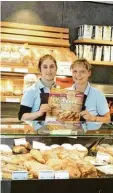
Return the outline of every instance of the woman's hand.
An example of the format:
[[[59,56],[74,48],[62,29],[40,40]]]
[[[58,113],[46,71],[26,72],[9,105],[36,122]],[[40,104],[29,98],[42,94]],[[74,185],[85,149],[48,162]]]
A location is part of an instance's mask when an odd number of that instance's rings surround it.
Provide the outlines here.
[[[93,122],[97,121],[96,120],[96,116],[95,116],[91,114],[86,110],[84,112],[83,110],[80,114],[80,116],[82,116],[85,120]]]
[[[40,107],[39,111],[38,112],[41,117],[44,113],[45,113],[49,111],[49,105],[47,104],[42,104]]]

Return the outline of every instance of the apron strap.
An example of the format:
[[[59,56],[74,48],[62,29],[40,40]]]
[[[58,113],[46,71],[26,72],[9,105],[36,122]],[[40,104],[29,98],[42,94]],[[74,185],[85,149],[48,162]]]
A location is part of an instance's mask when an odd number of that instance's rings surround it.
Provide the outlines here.
[[[87,99],[87,95],[84,95],[83,103],[82,106],[82,110],[81,111],[87,110],[86,109],[85,103]],[[80,121],[85,122],[87,121],[81,116],[80,119]]]

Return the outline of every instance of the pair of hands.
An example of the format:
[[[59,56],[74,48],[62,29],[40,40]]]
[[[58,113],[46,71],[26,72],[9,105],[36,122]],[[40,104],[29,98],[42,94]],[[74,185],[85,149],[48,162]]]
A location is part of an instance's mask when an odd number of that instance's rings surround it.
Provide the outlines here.
[[[88,112],[89,111],[85,110],[81,112],[80,115],[81,116],[87,121],[89,121],[93,122],[94,121],[95,122],[96,117]],[[43,104],[40,106],[40,110],[38,112],[40,116],[43,116],[43,114],[49,111],[50,111],[49,105],[47,104]]]

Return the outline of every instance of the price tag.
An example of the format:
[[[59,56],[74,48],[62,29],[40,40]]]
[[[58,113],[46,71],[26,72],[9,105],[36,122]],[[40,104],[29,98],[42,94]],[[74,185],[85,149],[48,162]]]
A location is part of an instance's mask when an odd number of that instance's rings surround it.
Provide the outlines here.
[[[58,130],[54,130],[50,131],[50,134],[53,135],[71,135],[71,129],[56,129]]]
[[[8,128],[8,125],[2,125],[1,123],[0,128],[3,129]]]
[[[22,138],[18,139],[14,139],[14,142],[16,146],[21,145],[23,145],[27,143],[25,138]]]
[[[40,142],[34,141],[33,142],[33,149],[39,149],[46,146],[45,145],[45,144]]]
[[[27,73],[28,73],[28,69],[24,68],[14,68],[14,72]]]
[[[60,170],[62,171],[56,171],[55,174],[55,179],[69,179],[69,172],[68,171],[64,171]]]
[[[4,144],[0,144],[0,151],[3,152],[7,152],[12,153],[12,150],[8,145]]]
[[[71,64],[70,62],[58,62],[58,66],[57,75],[63,75],[72,76],[70,68]]]
[[[27,180],[28,178],[28,172],[26,171],[13,171],[12,174],[12,180]]]
[[[52,170],[41,170],[43,171],[39,171],[39,179],[54,179],[54,171]]]
[[[0,67],[0,71],[11,72],[11,68],[9,67]]]
[[[18,128],[16,129],[20,128],[24,128],[24,125],[11,125],[12,130],[13,129]]]
[[[105,153],[97,152],[96,161],[97,162],[109,162],[110,160],[110,155]]]
[[[0,180],[2,180],[2,172],[0,170]]]
[[[20,102],[20,99],[18,98],[6,98],[6,102]]]

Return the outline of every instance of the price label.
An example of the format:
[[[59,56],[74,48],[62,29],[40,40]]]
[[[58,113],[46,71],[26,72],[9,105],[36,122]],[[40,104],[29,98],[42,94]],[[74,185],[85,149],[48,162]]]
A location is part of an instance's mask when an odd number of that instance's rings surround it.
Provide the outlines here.
[[[8,128],[8,125],[2,125],[1,123],[0,128],[3,129]]]
[[[110,160],[110,155],[105,153],[97,152],[96,161],[97,162],[109,162]]]
[[[20,128],[24,128],[24,125],[11,125],[12,130],[13,129],[18,128],[16,129]]]
[[[6,102],[20,102],[20,99],[18,98],[6,98]]]
[[[69,179],[69,172],[67,171],[56,171],[55,174],[55,179]]]
[[[54,130],[50,131],[50,134],[53,135],[71,135],[71,129],[56,129],[58,130]]]
[[[28,73],[28,69],[24,68],[14,68],[14,72],[27,73]]]
[[[13,171],[12,174],[12,180],[27,180],[28,178],[28,172],[26,171]]]
[[[52,170],[42,170],[44,171],[39,171],[39,179],[54,179],[54,171]]]
[[[9,67],[0,67],[0,71],[11,72],[11,68]]]
[[[45,144],[40,142],[34,141],[33,142],[33,148],[35,149],[39,149],[46,146],[45,145]]]
[[[12,150],[8,145],[4,144],[0,144],[0,151],[5,152],[9,152],[10,153],[11,152],[12,154]]]
[[[27,143],[25,138],[22,138],[18,139],[14,139],[14,142],[16,146],[21,145],[23,145]]]
[[[58,62],[58,66],[57,75],[61,75],[62,76],[63,75],[72,76],[70,68],[71,64],[70,62]]]
[[[2,172],[0,170],[0,180],[2,180]]]

